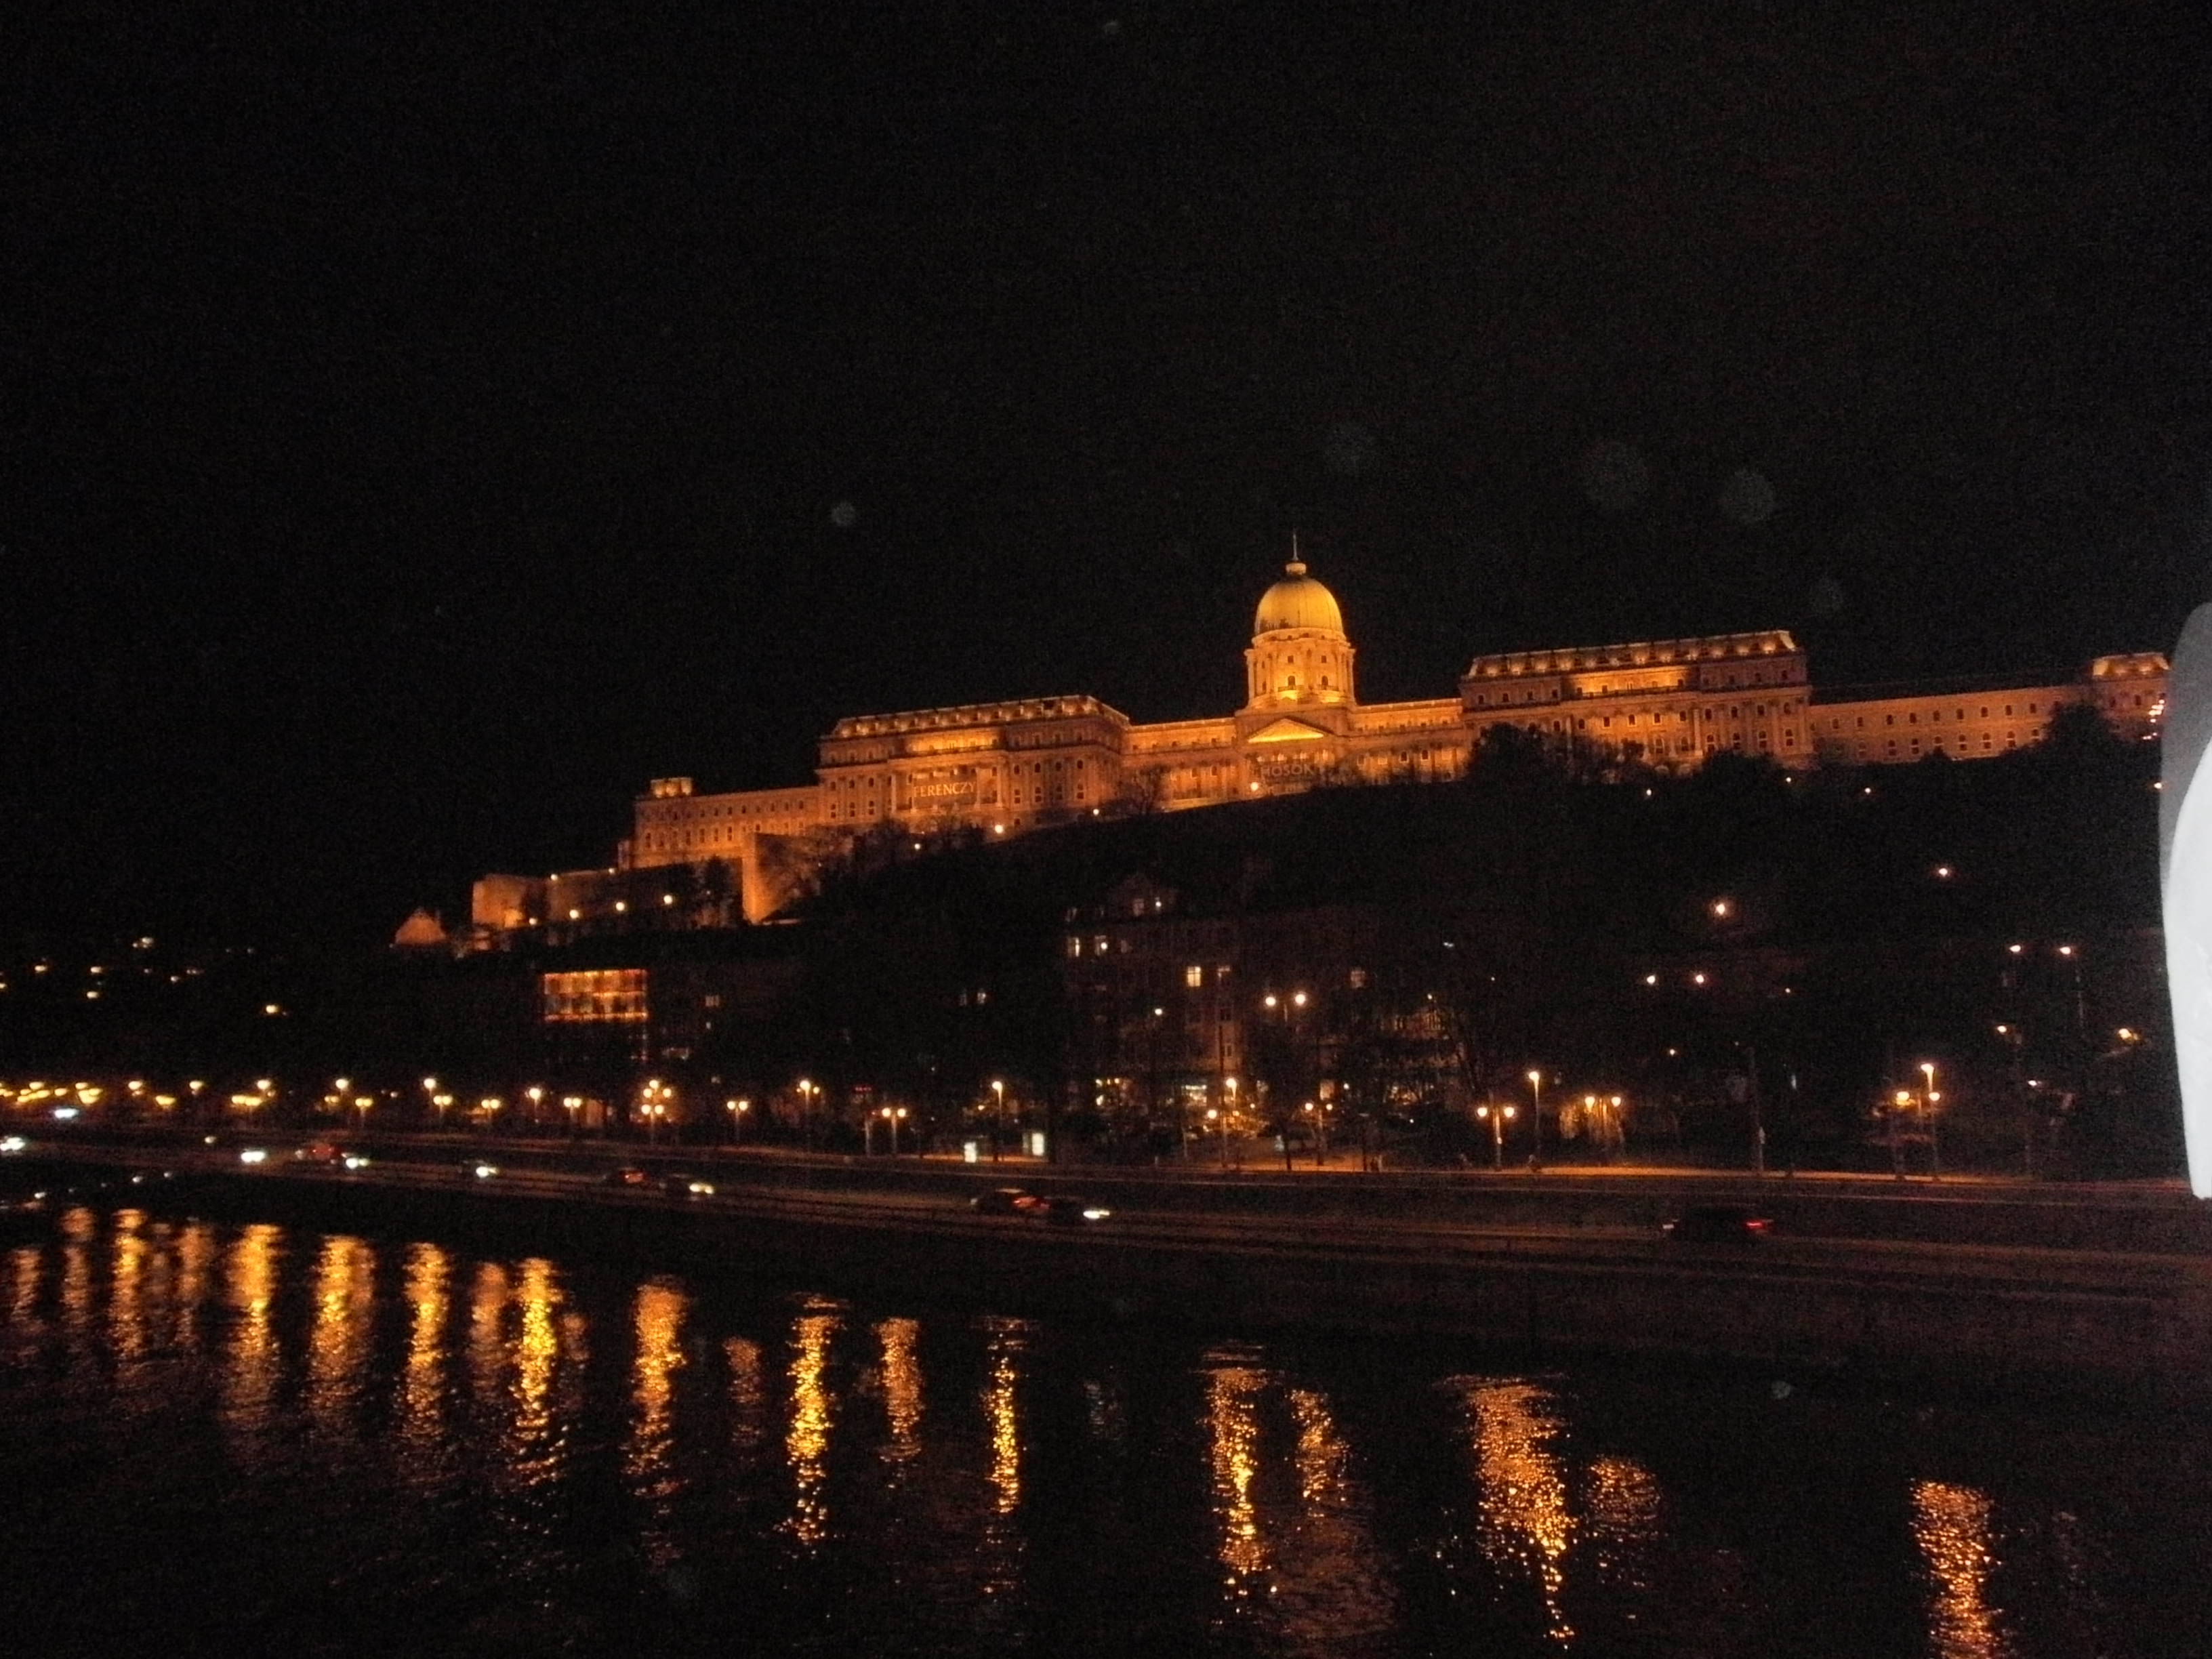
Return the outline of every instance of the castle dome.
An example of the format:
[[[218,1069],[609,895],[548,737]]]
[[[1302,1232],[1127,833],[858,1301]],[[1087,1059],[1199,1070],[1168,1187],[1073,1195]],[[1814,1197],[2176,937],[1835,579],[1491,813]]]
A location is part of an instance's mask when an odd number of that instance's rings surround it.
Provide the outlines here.
[[[1337,601],[1326,586],[1306,574],[1306,565],[1295,557],[1285,565],[1285,576],[1271,586],[1261,597],[1255,613],[1254,629],[1255,636],[1280,629],[1316,629],[1340,635],[1344,630]]]

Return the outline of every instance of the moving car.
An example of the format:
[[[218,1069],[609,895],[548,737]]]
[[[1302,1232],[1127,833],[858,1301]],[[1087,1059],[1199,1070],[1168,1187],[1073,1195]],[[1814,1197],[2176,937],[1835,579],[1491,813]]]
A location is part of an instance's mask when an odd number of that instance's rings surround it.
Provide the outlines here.
[[[295,1161],[328,1164],[338,1162],[342,1155],[339,1148],[333,1143],[325,1140],[316,1140],[300,1146],[292,1155]]]
[[[1111,1211],[1085,1199],[1066,1195],[1046,1196],[1018,1188],[1000,1188],[978,1194],[969,1200],[969,1209],[980,1214],[1018,1216],[1054,1225],[1079,1226],[1109,1218]]]
[[[690,1174],[676,1173],[663,1176],[663,1190],[670,1195],[678,1197],[711,1196],[716,1192],[714,1184],[705,1178]]]
[[[498,1166],[487,1161],[471,1159],[464,1161],[459,1167],[463,1178],[487,1181],[497,1178],[501,1172]]]
[[[1035,1200],[1026,1212],[1052,1226],[1081,1226],[1110,1218],[1111,1210],[1083,1199],[1071,1196],[1054,1196]]]
[[[618,1188],[644,1190],[652,1186],[652,1179],[646,1170],[633,1165],[623,1165],[608,1170],[600,1177],[601,1184]]]
[[[1723,1204],[1704,1204],[1687,1206],[1678,1214],[1662,1224],[1661,1231],[1668,1237],[1680,1243],[1752,1243],[1770,1234],[1772,1222],[1744,1206]]]

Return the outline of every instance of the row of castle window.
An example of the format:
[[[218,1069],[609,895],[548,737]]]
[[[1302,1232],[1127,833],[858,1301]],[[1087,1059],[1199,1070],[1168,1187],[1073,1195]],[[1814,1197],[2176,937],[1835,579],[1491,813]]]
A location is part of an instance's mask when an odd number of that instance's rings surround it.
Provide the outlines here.
[[[1854,758],[1870,759],[1874,756],[1875,740],[1869,739],[1857,741],[1854,747]],[[1900,757],[1899,739],[1892,738],[1882,740],[1885,756],[1890,759]],[[1985,732],[1979,736],[1979,752],[1988,755],[1996,752],[1992,734]],[[1905,740],[1907,755],[1917,757],[1923,752],[1921,738],[1913,737]],[[1937,737],[1929,739],[1928,746],[1932,752],[1951,752],[1945,738]],[[2003,749],[2011,751],[2018,747],[2018,734],[2008,732],[2004,736]],[[2040,737],[2043,728],[2039,726],[2029,730],[2031,741]],[[1954,737],[1948,743],[1963,745],[1965,738]]]
[[[1884,726],[1893,726],[1899,723],[1897,714],[1893,711],[1881,716]],[[1954,723],[1963,723],[1967,718],[1966,708],[1954,708],[1953,714]],[[1940,708],[1929,711],[1929,723],[1941,724],[1944,713]],[[2032,701],[2026,703],[2026,711],[2030,716],[2040,714],[2039,702]],[[1855,730],[1865,730],[1869,716],[1853,716]],[[1918,711],[1905,711],[1905,724],[1915,725],[1919,723]],[[1831,732],[1840,732],[1844,729],[1842,717],[1832,717]],[[1978,718],[1986,720],[1991,717],[1991,706],[1983,705],[1978,708]],[[2002,716],[2008,718],[2014,715],[2014,704],[2002,704]]]

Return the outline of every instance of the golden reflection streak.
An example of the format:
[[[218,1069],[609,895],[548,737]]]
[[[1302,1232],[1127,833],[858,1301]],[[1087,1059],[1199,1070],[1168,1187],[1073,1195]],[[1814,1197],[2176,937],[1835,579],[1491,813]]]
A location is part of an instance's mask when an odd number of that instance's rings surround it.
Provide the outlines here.
[[[142,1211],[128,1208],[114,1211],[110,1220],[110,1285],[108,1310],[111,1344],[118,1360],[119,1371],[135,1371],[149,1345],[143,1294],[151,1247],[143,1231],[146,1218]]]
[[[469,1365],[474,1395],[486,1417],[498,1411],[507,1358],[504,1327],[510,1286],[505,1267],[492,1261],[478,1265],[470,1292]]]
[[[889,1318],[878,1323],[875,1329],[880,1344],[883,1388],[890,1437],[884,1455],[894,1465],[911,1461],[920,1452],[919,1426],[923,1413],[924,1394],[922,1374],[916,1348],[920,1322],[911,1318]]]
[[[1017,1398],[1018,1368],[1015,1361],[1024,1345],[1023,1328],[1009,1322],[994,1328],[989,1348],[990,1369],[986,1382],[983,1403],[991,1437],[992,1458],[989,1477],[995,1493],[995,1510],[1000,1516],[1012,1515],[1021,1501],[1020,1436]]]
[[[277,1378],[279,1352],[270,1321],[276,1267],[283,1238],[283,1229],[271,1224],[253,1224],[244,1228],[230,1247],[226,1264],[227,1302],[235,1313],[226,1355],[221,1413],[223,1423],[234,1435],[252,1442],[264,1431]]]
[[[520,1317],[515,1351],[514,1415],[507,1443],[510,1467],[534,1466],[544,1461],[547,1449],[544,1444],[552,1426],[551,1393],[560,1353],[556,1314],[561,1297],[551,1261],[532,1257],[522,1262],[516,1298]]]
[[[1468,1392],[1480,1492],[1479,1537],[1485,1553],[1496,1566],[1528,1571],[1535,1580],[1547,1608],[1547,1634],[1563,1647],[1576,1635],[1562,1608],[1566,1560],[1575,1532],[1563,1471],[1548,1447],[1559,1427],[1549,1391],[1529,1382],[1475,1383]]]
[[[64,1240],[60,1297],[63,1325],[71,1334],[82,1337],[89,1335],[93,1304],[92,1271],[89,1243],[94,1231],[95,1218],[90,1209],[79,1206],[65,1212],[61,1219],[61,1231]]]
[[[1267,1381],[1263,1372],[1246,1366],[1223,1366],[1212,1372],[1208,1391],[1208,1419],[1213,1510],[1218,1529],[1217,1553],[1230,1574],[1229,1585],[1237,1594],[1249,1594],[1249,1581],[1268,1570],[1269,1551],[1260,1528],[1252,1488],[1258,1472],[1259,1427],[1256,1397]]]
[[[1302,1513],[1292,1542],[1296,1560],[1285,1562],[1278,1609],[1287,1652],[1340,1652],[1349,1639],[1363,1637],[1386,1644],[1396,1615],[1397,1596],[1393,1577],[1372,1537],[1365,1500],[1353,1476],[1351,1449],[1335,1422],[1327,1396],[1316,1389],[1293,1389],[1289,1396],[1297,1431],[1294,1458]]]
[[[1912,1492],[1912,1532],[1926,1565],[1934,1591],[1929,1610],[1930,1651],[1940,1659],[1998,1659],[2012,1651],[1999,1626],[1997,1613],[1987,1598],[1987,1579],[1996,1560],[1991,1544],[1991,1502],[1986,1495],[1975,1488],[1938,1482],[1917,1482]]]
[[[765,1382],[762,1352],[758,1344],[734,1335],[725,1340],[724,1352],[730,1375],[732,1442],[740,1449],[750,1452],[757,1449],[762,1439],[765,1394]]]
[[[410,1310],[407,1356],[400,1383],[399,1434],[405,1453],[403,1460],[417,1476],[426,1474],[443,1439],[442,1401],[446,1358],[444,1333],[450,1306],[447,1291],[452,1264],[445,1250],[432,1243],[411,1243],[406,1258],[404,1296]]]
[[[1325,1397],[1315,1390],[1292,1389],[1291,1399],[1297,1429],[1296,1459],[1301,1501],[1310,1510],[1332,1507],[1341,1502],[1346,1483],[1346,1469],[1348,1450],[1337,1431]]]
[[[347,1410],[357,1394],[364,1365],[374,1291],[374,1253],[363,1241],[346,1235],[326,1236],[319,1254],[315,1281],[315,1311],[308,1339],[308,1413],[324,1432],[336,1434],[344,1430]]]
[[[43,1250],[34,1246],[22,1246],[11,1252],[14,1272],[10,1295],[9,1323],[25,1328],[33,1328],[40,1322],[36,1310],[41,1276]]]
[[[205,1222],[188,1222],[177,1230],[174,1249],[175,1267],[173,1340],[186,1352],[197,1351],[199,1344],[199,1311],[207,1294],[208,1272],[216,1255],[215,1230]]]
[[[794,1322],[794,1346],[788,1372],[792,1401],[785,1448],[793,1481],[793,1503],[787,1529],[805,1545],[817,1545],[828,1535],[829,1511],[825,1495],[826,1457],[836,1402],[826,1382],[830,1343],[841,1321],[834,1313],[813,1313],[800,1316]]]
[[[665,1526],[668,1504],[680,1485],[673,1468],[672,1405],[675,1374],[684,1364],[680,1336],[689,1298],[666,1281],[651,1280],[639,1285],[632,1310],[635,1342],[633,1397],[637,1412],[624,1455],[624,1471],[654,1516],[642,1539],[648,1559],[657,1570],[670,1566],[676,1550]]]
[[[1587,1489],[1587,1520],[1597,1573],[1606,1581],[1628,1591],[1649,1591],[1652,1586],[1651,1557],[1662,1541],[1662,1498],[1656,1476],[1645,1466],[1633,1458],[1610,1455],[1595,1458],[1589,1466]]]

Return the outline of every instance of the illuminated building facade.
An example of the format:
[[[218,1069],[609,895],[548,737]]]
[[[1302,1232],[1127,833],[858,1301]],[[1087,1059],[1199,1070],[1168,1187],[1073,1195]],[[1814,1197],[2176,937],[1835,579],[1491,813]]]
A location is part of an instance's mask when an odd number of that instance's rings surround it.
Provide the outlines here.
[[[494,874],[476,884],[471,918],[481,934],[558,926],[635,902],[702,913],[696,884],[703,872],[726,886],[707,893],[705,912],[760,920],[779,909],[818,860],[852,837],[876,829],[1006,836],[1109,811],[1194,807],[1336,783],[1442,781],[1461,775],[1486,732],[1500,725],[1631,755],[1667,769],[1691,769],[1718,751],[1764,757],[1794,769],[1824,763],[1905,763],[1940,751],[1954,759],[1988,758],[2039,741],[2062,706],[2087,702],[2124,737],[2153,735],[2162,711],[2167,664],[2157,653],[2100,656],[2073,681],[1986,680],[1911,687],[1814,688],[1802,648],[1783,629],[1475,657],[1451,696],[1382,704],[1357,700],[1354,649],[1334,595],[1295,557],[1260,599],[1245,659],[1246,702],[1224,716],[1141,725],[1091,696],[1054,696],[842,719],[821,741],[815,782],[795,787],[703,794],[685,776],[655,780],[635,804],[633,829],[611,869],[540,878]],[[611,897],[625,872],[670,871],[669,890],[639,899]]]

